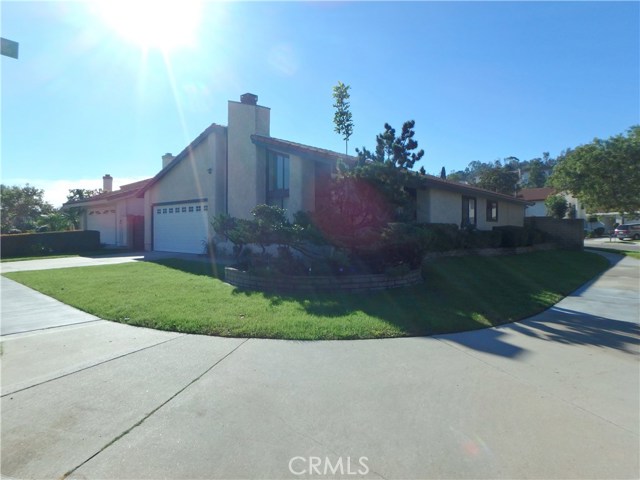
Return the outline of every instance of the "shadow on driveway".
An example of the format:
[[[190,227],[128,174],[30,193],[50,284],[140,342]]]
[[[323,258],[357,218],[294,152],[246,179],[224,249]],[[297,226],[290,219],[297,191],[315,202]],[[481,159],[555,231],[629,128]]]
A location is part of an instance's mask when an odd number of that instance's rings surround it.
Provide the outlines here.
[[[484,330],[453,334],[441,335],[436,337],[452,343],[456,343],[473,350],[507,358],[517,359],[527,354],[527,349],[507,342],[511,332],[516,332],[536,339],[568,345],[580,345],[611,349],[634,356],[640,356],[640,324],[610,319],[562,308],[556,306],[551,308],[543,313],[526,320]]]

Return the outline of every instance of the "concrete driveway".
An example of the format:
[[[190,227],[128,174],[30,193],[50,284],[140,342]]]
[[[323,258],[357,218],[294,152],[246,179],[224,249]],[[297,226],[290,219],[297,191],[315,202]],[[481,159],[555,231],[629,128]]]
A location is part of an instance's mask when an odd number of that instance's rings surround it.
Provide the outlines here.
[[[361,341],[305,342],[218,338],[155,331],[92,319],[86,322],[2,336],[2,476],[17,478],[155,478],[476,478],[638,478],[640,474],[640,370],[639,363],[640,261],[611,255],[617,260],[610,270],[551,309],[525,321],[481,331],[435,337]],[[2,277],[2,322],[22,309],[50,299]],[[48,306],[32,316],[45,316],[59,307]]]

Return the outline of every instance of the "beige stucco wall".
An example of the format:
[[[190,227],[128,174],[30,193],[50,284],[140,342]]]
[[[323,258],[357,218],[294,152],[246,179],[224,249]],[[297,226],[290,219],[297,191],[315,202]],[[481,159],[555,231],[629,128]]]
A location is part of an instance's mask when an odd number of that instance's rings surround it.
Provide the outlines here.
[[[240,218],[250,218],[250,211],[254,206],[265,202],[266,194],[266,149],[256,147],[251,140],[250,135],[255,134],[269,136],[270,108],[230,101],[228,105],[228,213],[232,216]]]
[[[503,226],[507,225],[524,226],[524,205],[507,202],[503,201],[499,201],[498,212],[498,222],[489,222],[489,226]],[[486,216],[485,210],[482,214]]]
[[[460,193],[446,191],[430,188],[428,192],[429,199],[428,200],[429,223],[447,223],[460,225],[462,220],[462,202]]]
[[[152,247],[152,206],[157,203],[176,202],[199,199],[208,199],[210,217],[225,210],[224,200],[225,196],[225,165],[224,146],[225,140],[223,130],[213,130],[207,138],[194,147],[188,156],[184,158],[153,186],[145,192],[144,199],[145,225],[145,249],[149,251]],[[213,233],[209,225],[209,234]]]
[[[443,190],[432,188],[417,191],[417,221],[427,223],[444,223],[460,225],[462,221],[462,193]],[[524,206],[506,201],[498,201],[498,222],[487,222],[486,215],[487,198],[479,195],[468,195],[476,198],[476,225],[479,230],[490,230],[495,226],[513,225],[524,226]]]
[[[504,226],[508,225],[519,226],[524,226],[524,206],[506,201],[498,201],[498,222],[487,221],[486,216],[487,198],[485,197],[476,196],[477,204],[477,228],[481,230],[490,230],[496,226]]]

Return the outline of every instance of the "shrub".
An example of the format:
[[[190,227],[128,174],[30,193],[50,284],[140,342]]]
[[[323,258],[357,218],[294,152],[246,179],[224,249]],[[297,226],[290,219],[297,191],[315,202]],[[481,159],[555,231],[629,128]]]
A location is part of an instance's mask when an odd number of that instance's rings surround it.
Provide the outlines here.
[[[42,255],[52,253],[79,253],[91,251],[96,251],[100,249],[100,234],[96,231],[69,231],[65,232],[57,232],[14,234],[0,236],[2,251],[2,258],[21,256]]]
[[[560,219],[564,218],[568,211],[569,205],[565,197],[561,195],[552,195],[546,198],[544,203],[547,210],[547,214],[555,218]]]
[[[460,231],[457,225],[453,224],[435,224],[421,224],[420,227],[424,232],[423,239],[425,251],[438,252],[460,248],[462,243]]]
[[[600,237],[604,235],[605,229],[604,227],[598,227],[593,230],[594,237]]]
[[[477,249],[492,248],[500,248],[502,241],[502,232],[498,230],[486,231],[476,230],[469,232],[464,232],[464,248],[473,248]]]
[[[529,230],[523,227],[513,226],[501,226],[492,228],[502,233],[501,247],[506,248],[512,248],[530,245],[532,244],[529,237]]]

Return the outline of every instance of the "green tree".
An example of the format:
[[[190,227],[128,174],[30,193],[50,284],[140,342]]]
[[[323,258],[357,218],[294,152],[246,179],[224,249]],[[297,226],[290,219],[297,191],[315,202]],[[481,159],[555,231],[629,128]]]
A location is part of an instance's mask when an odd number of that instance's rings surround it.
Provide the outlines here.
[[[396,137],[396,130],[387,123],[384,126],[384,131],[376,136],[376,146],[375,153],[371,152],[364,147],[360,150],[356,149],[358,156],[358,165],[363,166],[369,161],[387,164],[398,169],[408,170],[413,168],[414,164],[424,156],[424,150],[415,151],[418,146],[418,142],[414,139],[415,133],[414,129],[415,125],[414,119],[404,122],[400,135]]]
[[[389,124],[385,124],[383,132],[376,136],[376,148],[373,153],[365,147],[356,150],[358,158],[354,165],[339,164],[337,176],[329,184],[329,201],[319,207],[313,215],[313,220],[319,231],[333,244],[353,250],[369,244],[379,238],[380,232],[391,221],[413,221],[415,210],[415,202],[411,193],[411,186],[415,187],[419,181],[419,176],[409,171],[424,154],[424,150],[416,151],[418,143],[414,138],[414,121],[404,122],[400,135],[396,135],[396,131]]]
[[[508,195],[513,195],[517,192],[519,177],[517,170],[512,162],[503,164],[498,160],[489,168],[483,168],[480,173],[477,179],[476,185],[487,190]]]
[[[25,187],[0,185],[0,195],[1,227],[2,233],[7,233],[12,229],[17,229],[22,231],[35,229],[42,215],[48,215],[54,211],[53,206],[43,200],[44,190],[26,184]]]
[[[570,192],[582,202],[590,211],[617,212],[628,213],[640,211],[640,126],[632,126],[625,135],[621,134],[605,140],[595,139],[590,143],[565,152],[559,159],[549,180],[550,184],[557,189]]]
[[[446,171],[444,166],[443,166],[440,173],[440,178],[442,179],[446,179],[447,177]]]
[[[345,153],[348,154],[348,141],[353,132],[354,124],[352,120],[352,114],[350,110],[350,104],[348,101],[350,97],[349,90],[351,87],[340,82],[335,86],[333,88],[334,108],[336,109],[334,116],[335,132],[342,136],[345,143]]]
[[[74,228],[74,227],[67,214],[60,210],[56,210],[48,214],[42,215],[38,221],[38,231],[66,231]]]
[[[85,189],[78,188],[74,189],[69,189],[69,192],[67,196],[67,202],[74,202],[87,199],[103,192],[102,189]],[[83,207],[66,207],[63,212],[63,214],[67,219],[73,229],[78,229],[80,226],[80,221],[81,215],[84,209]]]
[[[569,206],[565,197],[561,195],[551,195],[545,199],[545,206],[547,211],[547,215],[559,219],[563,219],[567,213]]]
[[[544,187],[546,182],[547,178],[545,174],[545,165],[540,158],[530,160],[528,168],[529,170],[529,177],[525,187],[530,188],[535,188]]]

